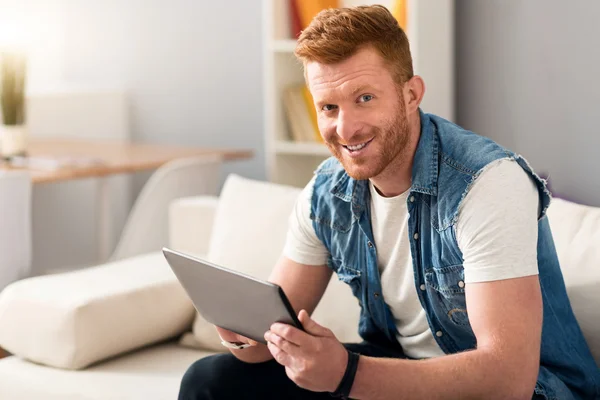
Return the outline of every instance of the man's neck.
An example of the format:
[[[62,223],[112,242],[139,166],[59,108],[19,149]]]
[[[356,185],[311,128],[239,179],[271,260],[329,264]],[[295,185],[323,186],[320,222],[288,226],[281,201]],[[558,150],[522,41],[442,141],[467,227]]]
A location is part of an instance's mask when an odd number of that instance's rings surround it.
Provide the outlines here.
[[[409,140],[405,150],[398,155],[380,174],[370,180],[380,194],[385,197],[393,197],[401,194],[407,191],[410,187],[412,183],[412,169],[414,157],[419,142],[421,126],[419,113],[416,113],[416,117],[409,123]]]

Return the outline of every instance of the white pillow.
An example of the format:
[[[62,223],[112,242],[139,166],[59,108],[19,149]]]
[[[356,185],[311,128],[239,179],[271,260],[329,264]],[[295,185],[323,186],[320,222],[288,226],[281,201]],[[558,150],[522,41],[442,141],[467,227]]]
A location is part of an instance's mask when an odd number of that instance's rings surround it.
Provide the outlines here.
[[[151,253],[100,266],[67,273],[37,277],[15,282],[0,293],[0,346],[18,356],[41,364],[68,369],[79,369],[109,357],[178,335],[190,327],[194,316],[194,308],[186,294],[170,269],[161,253]]]
[[[586,206],[554,198],[548,210],[548,216],[570,301],[577,319],[582,329],[587,342],[597,362],[600,363],[600,318],[598,318],[598,309],[600,309],[600,249],[600,208]]]
[[[267,278],[281,254],[286,239],[288,220],[301,191],[297,188],[248,179],[235,175],[230,175],[227,179],[220,195],[216,212],[207,256],[214,263],[263,279]]]
[[[266,280],[282,253],[286,238],[289,218],[301,191],[297,188],[247,179],[236,175],[230,175],[223,188],[217,208],[207,258],[216,264],[239,271]],[[357,332],[359,310],[357,301],[353,298],[349,287],[334,276],[323,298],[313,316],[316,321],[333,330],[342,341],[359,341]],[[198,315],[193,326],[193,332],[196,339],[196,344],[203,348],[218,351],[224,350],[214,327]]]

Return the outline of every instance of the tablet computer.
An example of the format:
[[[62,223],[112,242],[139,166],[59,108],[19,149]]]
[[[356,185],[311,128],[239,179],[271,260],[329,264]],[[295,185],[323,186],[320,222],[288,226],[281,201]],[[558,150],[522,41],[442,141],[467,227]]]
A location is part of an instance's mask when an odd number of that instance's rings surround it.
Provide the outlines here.
[[[196,309],[208,322],[259,342],[265,344],[264,333],[268,331],[273,323],[278,322],[287,323],[299,329],[303,329],[291,305],[281,287],[275,284],[257,279],[248,275],[213,264],[207,261],[167,248],[163,248],[163,253],[172,270],[192,301]]]

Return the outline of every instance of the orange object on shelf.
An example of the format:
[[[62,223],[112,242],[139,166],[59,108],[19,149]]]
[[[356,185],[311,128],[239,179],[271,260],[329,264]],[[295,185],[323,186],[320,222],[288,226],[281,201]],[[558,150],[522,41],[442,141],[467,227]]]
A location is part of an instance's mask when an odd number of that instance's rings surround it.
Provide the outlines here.
[[[408,15],[407,4],[408,0],[395,0],[392,9],[392,13],[398,22],[401,28],[405,31],[407,30],[407,25]]]
[[[289,11],[290,15],[291,29],[291,34],[293,38],[298,38],[302,30],[302,24],[299,13],[298,6],[298,2],[302,0],[288,0]]]
[[[331,8],[339,8],[339,0],[295,0],[295,2],[300,19],[302,29],[306,29],[312,20],[318,13],[324,9]]]

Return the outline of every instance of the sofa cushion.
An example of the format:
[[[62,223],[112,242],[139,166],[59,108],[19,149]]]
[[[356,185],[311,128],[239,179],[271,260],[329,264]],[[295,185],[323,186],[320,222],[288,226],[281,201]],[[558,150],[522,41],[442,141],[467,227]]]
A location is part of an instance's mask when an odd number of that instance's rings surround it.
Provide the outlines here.
[[[207,256],[213,263],[251,275],[260,279],[267,279],[271,271],[282,253],[286,238],[289,217],[301,191],[297,188],[247,179],[236,175],[230,175],[223,188],[216,211],[211,239]],[[353,298],[349,288],[334,276],[322,300],[314,313],[315,320],[333,330],[342,341],[359,341],[357,332],[359,310],[357,301]],[[215,328],[198,315],[193,327],[197,345],[217,351],[223,350]]]
[[[207,352],[183,348],[171,342],[156,345],[97,364],[81,371],[64,370],[35,364],[13,357],[0,360],[0,399],[39,400],[98,400],[115,399],[132,400],[163,399],[176,399],[182,377],[189,366],[195,361],[211,354]]]
[[[575,314],[590,348],[597,362],[600,363],[600,318],[598,318],[598,310],[600,306],[600,246],[600,208],[591,207],[574,203],[560,199],[553,199],[548,211],[548,216],[569,297]]]
[[[13,283],[0,293],[0,346],[11,353],[38,363],[66,369],[81,369],[93,363],[124,352],[177,335],[190,327],[194,316],[193,306],[172,272],[161,253],[157,252],[73,272],[31,278]]]

